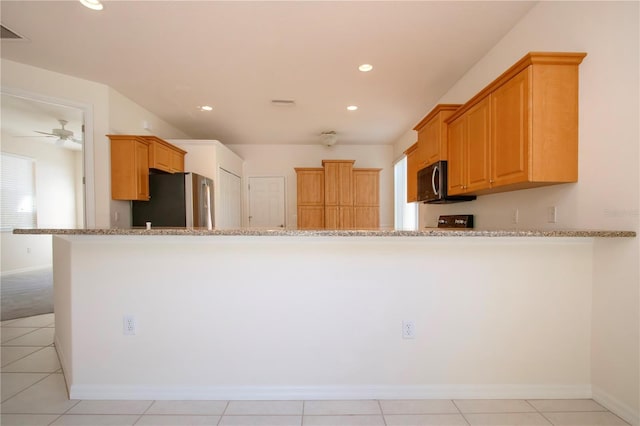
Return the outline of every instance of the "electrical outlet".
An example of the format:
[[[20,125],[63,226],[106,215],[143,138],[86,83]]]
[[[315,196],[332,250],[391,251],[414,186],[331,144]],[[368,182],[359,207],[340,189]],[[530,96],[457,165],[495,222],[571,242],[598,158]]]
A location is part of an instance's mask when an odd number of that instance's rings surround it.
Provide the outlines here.
[[[125,315],[123,318],[123,334],[126,335],[134,335],[136,334],[136,330],[137,322],[135,316],[131,315]]]
[[[547,222],[550,223],[556,223],[557,221],[557,210],[556,206],[549,206],[547,210]]]
[[[414,321],[403,321],[402,324],[402,335],[403,339],[414,339],[415,337],[415,325]]]
[[[512,220],[512,224],[517,224],[519,220],[519,212],[518,208],[516,208],[512,210],[512,214],[511,218]]]

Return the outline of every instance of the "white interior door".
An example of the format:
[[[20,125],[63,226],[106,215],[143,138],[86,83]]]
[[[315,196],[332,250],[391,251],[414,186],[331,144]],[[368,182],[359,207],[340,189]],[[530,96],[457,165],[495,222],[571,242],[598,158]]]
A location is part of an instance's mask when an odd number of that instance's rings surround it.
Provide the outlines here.
[[[215,220],[215,227],[218,229],[236,229],[241,227],[241,178],[238,176],[220,167],[219,174],[219,183],[218,187],[219,195],[218,201],[220,206],[217,210],[218,216]]]
[[[284,177],[249,177],[249,226],[254,227],[263,227],[272,228],[285,227],[285,181]]]

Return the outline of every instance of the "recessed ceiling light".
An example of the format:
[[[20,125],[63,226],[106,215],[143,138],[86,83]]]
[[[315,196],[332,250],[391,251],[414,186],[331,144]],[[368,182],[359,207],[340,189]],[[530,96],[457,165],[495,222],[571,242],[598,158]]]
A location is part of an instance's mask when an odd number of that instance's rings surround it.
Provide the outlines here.
[[[354,105],[351,105],[347,107],[347,110],[352,111],[354,111],[358,109],[358,106]]]
[[[373,68],[373,66],[369,64],[363,64],[358,67],[358,69],[362,72],[368,72],[372,70]]]
[[[198,109],[202,111],[212,111],[213,109],[214,108],[208,105],[202,105],[204,106],[199,106]]]
[[[93,10],[101,10],[104,8],[103,7],[102,3],[98,0],[80,0],[81,4],[88,8],[89,8]]]

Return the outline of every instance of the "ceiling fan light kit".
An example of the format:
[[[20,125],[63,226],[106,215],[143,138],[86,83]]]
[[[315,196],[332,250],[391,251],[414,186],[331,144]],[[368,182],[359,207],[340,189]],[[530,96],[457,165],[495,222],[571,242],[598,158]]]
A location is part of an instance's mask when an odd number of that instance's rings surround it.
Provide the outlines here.
[[[335,131],[326,131],[321,133],[321,140],[322,144],[328,147],[333,146],[337,141],[337,135]]]
[[[98,0],[79,0],[81,4],[90,9],[94,10],[98,10],[98,11],[103,9],[103,4]]]
[[[63,119],[57,119],[61,126],[61,128],[57,129],[52,129],[51,133],[34,130],[34,132],[39,133],[48,137],[57,137],[56,145],[60,146],[64,145],[64,142],[68,140],[76,143],[81,144],[83,140],[74,138],[74,132],[64,128],[68,121]]]

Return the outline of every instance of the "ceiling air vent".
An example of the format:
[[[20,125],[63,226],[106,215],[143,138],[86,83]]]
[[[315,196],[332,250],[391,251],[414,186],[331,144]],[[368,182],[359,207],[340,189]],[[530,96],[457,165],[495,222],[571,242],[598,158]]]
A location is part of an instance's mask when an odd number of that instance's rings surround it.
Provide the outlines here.
[[[279,106],[291,106],[295,105],[295,100],[289,99],[275,99],[271,100],[272,105]]]
[[[0,25],[0,39],[5,40],[5,39],[10,40],[21,40],[25,38],[21,36],[3,25]]]

